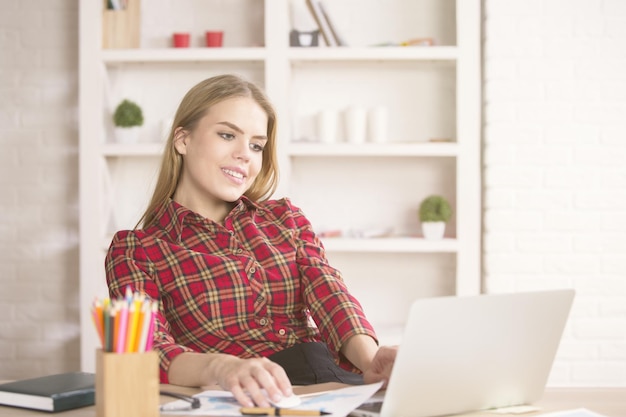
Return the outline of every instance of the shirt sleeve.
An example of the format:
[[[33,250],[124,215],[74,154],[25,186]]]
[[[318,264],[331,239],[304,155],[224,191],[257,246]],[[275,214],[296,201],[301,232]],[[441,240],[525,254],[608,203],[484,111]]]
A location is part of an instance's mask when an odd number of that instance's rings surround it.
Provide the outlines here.
[[[160,382],[169,383],[168,372],[171,361],[178,355],[184,352],[193,352],[190,348],[176,344],[169,324],[165,317],[162,300],[159,294],[158,286],[153,278],[155,270],[140,240],[134,231],[121,231],[115,235],[106,256],[105,263],[107,285],[111,299],[124,296],[127,287],[134,291],[142,293],[154,300],[158,301],[159,309],[156,320],[153,349],[158,352],[160,360]]]
[[[298,269],[302,280],[304,299],[321,334],[331,350],[341,359],[339,352],[343,344],[352,336],[361,334],[368,335],[378,341],[372,326],[367,319],[360,303],[349,291],[342,277],[340,271],[329,265],[321,240],[315,233],[310,222],[299,208],[293,206],[287,199],[287,203],[291,209],[296,235]]]

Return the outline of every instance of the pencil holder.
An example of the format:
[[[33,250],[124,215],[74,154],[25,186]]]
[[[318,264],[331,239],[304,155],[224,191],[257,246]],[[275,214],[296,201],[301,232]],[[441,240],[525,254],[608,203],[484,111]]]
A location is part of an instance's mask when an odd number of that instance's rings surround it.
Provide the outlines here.
[[[159,417],[159,388],[158,365],[158,353],[153,351],[142,353],[120,353],[104,352],[99,348],[96,353],[96,417]]]

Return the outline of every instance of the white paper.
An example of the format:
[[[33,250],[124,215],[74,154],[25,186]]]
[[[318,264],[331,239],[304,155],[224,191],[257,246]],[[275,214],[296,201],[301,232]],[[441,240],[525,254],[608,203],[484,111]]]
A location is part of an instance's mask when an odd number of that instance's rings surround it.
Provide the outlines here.
[[[301,395],[302,403],[297,409],[308,409],[321,410],[331,413],[326,417],[344,417],[368,399],[381,388],[382,382],[373,384],[354,386],[316,393]],[[238,410],[242,407],[234,398],[232,394],[226,391],[210,390],[193,396],[200,399],[201,405],[199,409],[191,409],[189,403],[183,400],[177,400],[161,406],[161,414],[197,416],[243,416]]]
[[[510,406],[488,410],[489,412],[497,414],[522,414],[535,412],[541,409],[537,406],[529,405],[518,405],[516,406]]]
[[[594,412],[584,408],[577,408],[579,409],[574,409],[561,411],[542,414],[536,417],[605,417],[605,416]]]

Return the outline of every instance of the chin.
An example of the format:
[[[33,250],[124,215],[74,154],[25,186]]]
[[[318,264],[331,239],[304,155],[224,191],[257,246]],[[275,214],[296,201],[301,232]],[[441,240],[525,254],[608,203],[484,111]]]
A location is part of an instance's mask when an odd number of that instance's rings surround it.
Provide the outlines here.
[[[215,194],[222,200],[228,203],[233,203],[240,199],[243,194],[248,190],[249,186],[243,187],[238,187],[228,186],[230,187],[225,187],[220,190],[215,190],[219,192]]]
[[[226,194],[222,196],[222,200],[228,203],[233,203],[237,201],[243,194],[244,193],[226,193]]]

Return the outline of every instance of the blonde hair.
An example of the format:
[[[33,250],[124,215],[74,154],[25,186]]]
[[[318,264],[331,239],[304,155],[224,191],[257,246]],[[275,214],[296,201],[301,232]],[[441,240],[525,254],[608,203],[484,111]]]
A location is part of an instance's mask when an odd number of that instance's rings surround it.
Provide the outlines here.
[[[276,150],[276,139],[277,119],[275,111],[264,92],[252,83],[234,75],[220,75],[205,80],[192,87],[183,98],[178,108],[166,143],[157,181],[150,203],[136,226],[146,228],[152,225],[156,218],[157,210],[164,206],[173,195],[177,187],[180,177],[183,164],[183,157],[175,150],[174,141],[175,132],[179,127],[187,131],[192,131],[197,125],[200,119],[205,116],[210,107],[225,100],[236,97],[250,97],[266,112],[268,118],[267,135],[268,140],[264,148],[262,156],[262,167],[257,177],[245,194],[249,198],[254,201],[262,201],[270,197],[277,187],[278,179],[278,168]]]

